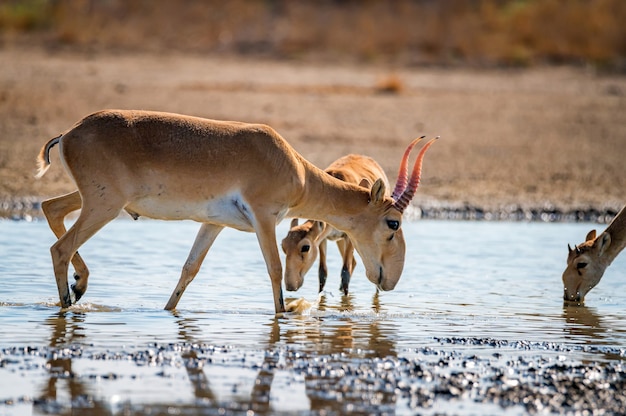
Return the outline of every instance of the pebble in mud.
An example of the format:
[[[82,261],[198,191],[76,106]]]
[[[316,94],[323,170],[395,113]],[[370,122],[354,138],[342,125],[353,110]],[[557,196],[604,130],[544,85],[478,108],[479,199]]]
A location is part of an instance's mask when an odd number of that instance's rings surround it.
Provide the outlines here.
[[[253,370],[259,373],[256,383],[261,389],[250,399],[249,408],[266,409],[274,375],[277,371],[288,372],[304,383],[307,396],[330,415],[348,412],[367,413],[372,411],[393,413],[398,405],[420,412],[433,407],[435,402],[466,400],[509,408],[518,407],[529,413],[618,414],[626,412],[626,368],[621,360],[598,363],[569,362],[566,351],[573,349],[559,344],[500,340],[485,338],[441,338],[436,340],[443,348],[426,347],[407,352],[414,358],[398,357],[370,358],[357,354],[310,354],[288,348],[254,351],[200,344],[151,344],[148,348],[126,351],[89,352],[89,348],[8,348],[0,351],[0,360],[3,369],[26,371],[41,369],[41,365],[25,366],[36,358],[44,360],[57,359],[116,360],[140,367],[156,367],[156,376],[165,377],[169,366],[181,366],[196,371],[215,365]],[[66,404],[48,398],[0,397],[0,402],[7,406],[22,403],[31,403],[47,413],[60,414],[68,410],[94,407],[95,398],[86,395]],[[99,379],[114,381],[133,376],[114,373],[108,370],[100,374],[81,375],[47,368],[49,378]],[[238,403],[208,401],[196,403],[204,412],[213,410],[240,411],[247,406]],[[479,356],[445,349],[460,344],[487,347],[487,354]],[[624,357],[624,350],[608,348],[601,353]],[[129,409],[129,415],[146,409]],[[158,405],[150,405],[151,409],[158,412]],[[550,356],[541,355],[547,351],[551,352]],[[498,352],[503,347],[507,353]]]

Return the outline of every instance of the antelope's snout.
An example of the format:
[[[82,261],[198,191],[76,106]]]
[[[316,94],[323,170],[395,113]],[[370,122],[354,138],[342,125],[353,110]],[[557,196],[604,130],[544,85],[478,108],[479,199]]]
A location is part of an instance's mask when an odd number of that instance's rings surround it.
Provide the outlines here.
[[[574,291],[570,292],[566,289],[565,288],[564,293],[563,300],[567,302],[576,302],[578,303],[583,301],[584,299],[581,295],[579,291]]]
[[[297,291],[302,285],[304,280],[302,276],[293,276],[289,279],[285,278],[285,287],[287,291]]]
[[[402,269],[397,270],[393,273],[385,273],[385,269],[381,266],[378,266],[373,274],[366,269],[366,274],[369,280],[381,291],[390,291],[394,289],[398,282],[402,273]]]

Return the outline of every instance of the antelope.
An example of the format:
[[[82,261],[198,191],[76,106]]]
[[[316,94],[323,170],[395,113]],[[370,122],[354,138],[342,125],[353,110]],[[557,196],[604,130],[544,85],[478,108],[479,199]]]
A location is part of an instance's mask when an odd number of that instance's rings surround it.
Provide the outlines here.
[[[414,195],[421,173],[421,160],[415,164],[410,182],[405,174],[395,187],[402,190],[395,199],[386,196],[384,180],[377,180],[370,190],[338,180],[315,166],[298,153],[273,129],[267,125],[213,120],[169,113],[131,110],[104,110],[85,117],[64,133],[43,145],[38,156],[38,177],[42,177],[50,166],[50,151],[58,143],[61,163],[77,187],[76,191],[41,202],[42,208],[50,227],[58,239],[50,248],[61,308],[67,308],[83,296],[87,290],[89,271],[77,249],[124,210],[135,219],[142,217],[166,220],[194,220],[201,224],[176,286],[165,306],[167,310],[175,309],[185,290],[197,274],[208,251],[224,226],[255,233],[269,274],[276,314],[285,311],[282,289],[282,267],[276,240],[276,224],[285,217],[301,217],[318,219],[346,232],[363,261],[368,279],[383,291],[394,290],[404,268],[405,244],[401,226],[403,211]],[[66,230],[64,220],[68,213],[81,209],[73,226]],[[70,261],[75,271],[71,294],[67,276]]]
[[[347,295],[349,283],[356,264],[354,256],[354,246],[345,233],[334,228],[321,221],[309,220],[298,226],[298,219],[294,218],[291,223],[289,232],[282,242],[281,246],[286,256],[284,278],[286,290],[295,291],[301,287],[304,281],[304,276],[314,263],[319,253],[319,266],[318,270],[319,286],[319,292],[323,291],[327,277],[326,254],[327,240],[336,241],[343,260],[340,289]],[[383,169],[374,159],[366,156],[352,154],[339,158],[325,169],[326,173],[344,181],[365,187],[369,189],[378,178],[382,178],[388,190],[388,181]]]
[[[611,222],[604,232],[596,237],[596,230],[592,230],[587,234],[585,242],[572,248],[568,245],[568,252],[567,265],[562,277],[564,288],[564,301],[584,302],[585,295],[599,283],[606,269],[624,248],[626,244],[626,205]]]

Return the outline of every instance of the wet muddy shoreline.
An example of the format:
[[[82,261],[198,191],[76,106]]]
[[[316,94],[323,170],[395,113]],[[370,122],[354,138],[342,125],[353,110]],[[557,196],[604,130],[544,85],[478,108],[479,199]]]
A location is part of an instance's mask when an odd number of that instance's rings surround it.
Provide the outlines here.
[[[537,414],[617,414],[626,411],[626,384],[625,349],[592,347],[597,352],[613,358],[607,362],[582,362],[566,358],[572,347],[548,342],[533,343],[482,338],[434,338],[432,347],[423,347],[405,352],[406,357],[368,357],[366,351],[330,354],[307,353],[296,347],[260,350],[190,343],[148,344],[146,348],[93,351],[89,346],[73,345],[62,348],[37,347],[27,345],[1,349],[0,367],[15,373],[46,372],[50,383],[66,381],[87,385],[122,379],[147,378],[133,373],[148,368],[151,377],[175,379],[171,369],[183,367],[197,397],[192,403],[180,403],[174,394],[160,402],[150,404],[129,402],[117,404],[113,413],[111,403],[101,402],[92,394],[78,394],[70,400],[42,396],[0,397],[6,411],[13,406],[30,405],[40,413],[67,414],[78,411],[98,415],[113,414],[121,411],[125,414],[166,414],[174,406],[178,414],[202,414],[245,413],[251,410],[259,414],[274,413],[270,405],[270,387],[277,373],[288,373],[290,385],[303,384],[312,406],[307,410],[297,410],[296,414],[342,414],[349,412],[360,414],[429,413],[436,410],[441,402],[447,402],[447,406],[474,407],[480,413],[481,406],[489,405],[487,413],[503,411]],[[219,367],[224,371],[235,368],[245,368],[257,374],[253,391],[248,400],[221,401],[214,394],[204,372],[211,367]],[[71,361],[92,361],[101,371],[81,372],[72,371]],[[129,369],[122,374],[106,370],[106,362],[122,362]],[[236,383],[228,388],[238,389]]]
[[[486,207],[467,204],[452,204],[426,203],[424,204],[414,204],[408,208],[405,215],[408,220],[423,219],[487,221],[529,221],[552,222],[587,222],[603,224],[608,224],[621,208],[610,206],[586,207],[560,207],[547,203],[542,206],[530,206],[526,204],[516,205],[512,204],[494,207]],[[41,199],[32,197],[0,200],[0,219],[25,220],[44,219],[41,209]]]

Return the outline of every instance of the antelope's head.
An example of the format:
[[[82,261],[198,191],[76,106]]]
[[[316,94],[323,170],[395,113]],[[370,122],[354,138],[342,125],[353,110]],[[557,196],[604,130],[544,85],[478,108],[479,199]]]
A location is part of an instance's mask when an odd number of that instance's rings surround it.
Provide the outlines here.
[[[604,255],[611,242],[611,236],[607,233],[603,233],[596,239],[596,231],[592,230],[587,234],[585,242],[572,248],[568,244],[568,252],[567,265],[562,277],[564,288],[564,301],[583,302],[586,294],[599,283],[609,262],[605,259]]]
[[[429,141],[420,151],[414,165],[410,179],[408,175],[408,159],[412,148],[423,138],[418,138],[409,145],[405,152],[401,163],[395,188],[391,196],[386,196],[386,189],[383,179],[378,179],[369,190],[368,207],[354,217],[354,227],[350,230],[345,230],[353,243],[363,262],[368,279],[377,286],[380,290],[387,291],[394,289],[402,274],[405,258],[405,242],[402,229],[402,220],[403,212],[412,199],[419,185],[423,158],[427,149],[431,146],[436,139]]]
[[[322,234],[325,229],[325,224],[319,221],[310,220],[298,226],[298,219],[294,218],[291,223],[289,232],[283,240],[281,245],[286,257],[284,279],[286,290],[291,291],[297,291],[302,285],[304,280],[304,276],[314,263],[318,255],[318,248],[319,244],[323,238]]]

